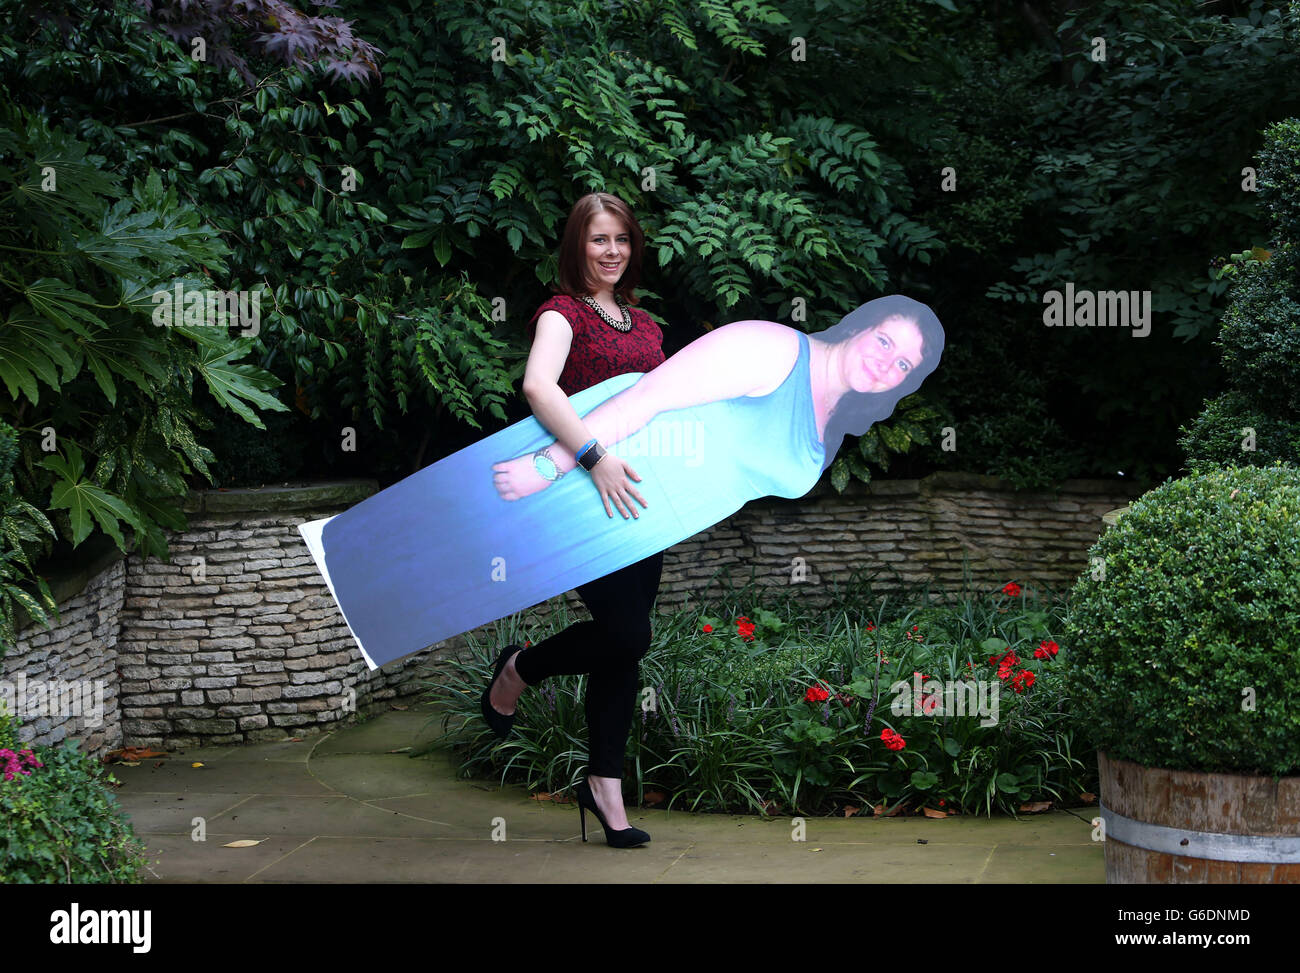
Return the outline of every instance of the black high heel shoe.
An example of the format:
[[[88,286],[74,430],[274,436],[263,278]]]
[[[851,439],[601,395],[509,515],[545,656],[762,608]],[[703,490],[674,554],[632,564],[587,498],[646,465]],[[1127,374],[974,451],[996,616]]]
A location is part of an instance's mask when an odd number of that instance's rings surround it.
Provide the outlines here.
[[[650,841],[650,835],[644,831],[633,827],[620,830],[611,830],[597,806],[589,784],[584,776],[573,786],[578,799],[583,842],[587,841],[585,822],[585,811],[589,809],[594,813],[604,830],[608,846],[621,848],[638,846]]]
[[[497,736],[504,739],[509,733],[514,723],[515,714],[506,715],[497,711],[491,706],[490,699],[491,690],[511,656],[516,652],[521,651],[521,646],[513,644],[503,648],[496,661],[494,675],[488,686],[484,691],[481,698],[481,710],[486,721]]]

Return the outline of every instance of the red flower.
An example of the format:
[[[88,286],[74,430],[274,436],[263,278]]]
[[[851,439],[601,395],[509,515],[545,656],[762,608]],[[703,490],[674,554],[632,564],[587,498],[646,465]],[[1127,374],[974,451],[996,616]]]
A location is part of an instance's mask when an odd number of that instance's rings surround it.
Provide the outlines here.
[[[1006,594],[1013,597],[1019,596],[1021,592],[1020,586],[1014,582],[1008,582],[1002,589],[1002,593]]]
[[[1003,656],[993,656],[989,657],[988,662],[992,665],[997,665],[997,675],[999,679],[1006,680],[1011,674],[1012,670],[1020,661],[1012,650],[1009,649]]]
[[[867,623],[866,628],[867,631],[874,631],[875,627],[873,623]]]
[[[747,616],[742,616],[736,621],[738,634],[746,641],[754,641],[753,633],[756,626]]]
[[[904,739],[894,730],[887,728],[881,732],[881,739],[885,743],[886,747],[892,751],[897,751],[905,748],[906,744]]]
[[[704,624],[702,631],[705,633],[710,633],[714,630],[710,624]]]
[[[804,698],[806,702],[813,703],[818,703],[823,702],[829,698],[829,693],[823,688],[819,686],[813,686],[808,689]]]
[[[1035,678],[1035,674],[1029,670],[1022,670],[1015,675],[1011,680],[1011,687],[1018,693],[1022,693],[1033,685]]]
[[[525,644],[525,648],[531,646],[531,641],[526,640]]]
[[[940,799],[938,803],[940,807],[946,806],[946,802],[944,799]]]
[[[1054,641],[1048,640],[1044,640],[1034,652],[1034,657],[1038,659],[1049,659],[1057,654],[1059,650],[1059,646]]]

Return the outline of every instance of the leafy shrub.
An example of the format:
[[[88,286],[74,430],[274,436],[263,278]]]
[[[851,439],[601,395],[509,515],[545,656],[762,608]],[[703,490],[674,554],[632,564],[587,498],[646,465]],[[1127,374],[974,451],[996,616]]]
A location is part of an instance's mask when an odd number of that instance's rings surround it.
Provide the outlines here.
[[[1078,723],[1093,744],[1114,757],[1153,766],[1196,771],[1286,774],[1300,773],[1300,535],[1296,528],[1300,507],[1300,470],[1281,464],[1272,468],[1227,468],[1167,483],[1143,496],[1089,549],[1090,558],[1100,558],[1105,571],[1081,575],[1071,593],[1065,635],[1068,644],[1067,689],[1074,701]]]
[[[1235,255],[1222,271],[1233,280],[1217,343],[1229,386],[1224,393],[1209,402],[1178,441],[1188,456],[1188,468],[1193,474],[1207,472],[1216,466],[1270,466],[1277,462],[1300,464],[1300,214],[1300,119],[1291,119],[1268,127],[1260,154],[1259,195],[1273,223],[1274,251],[1257,248]]]
[[[260,427],[254,408],[286,409],[268,390],[277,380],[256,366],[236,362],[249,352],[252,338],[232,338],[225,328],[191,323],[160,328],[155,294],[210,292],[228,251],[213,228],[153,171],[129,185],[82,141],[53,126],[43,114],[13,106],[0,86],[0,373],[0,418],[17,432],[18,451],[3,447],[15,484],[0,489],[14,498],[3,511],[5,540],[0,543],[0,619],[12,619],[17,604],[42,621],[35,599],[21,596],[18,582],[35,583],[30,558],[50,553],[55,536],[73,549],[97,530],[142,556],[167,557],[165,528],[184,529],[181,499],[188,489],[187,476],[207,475],[211,455],[194,434],[211,424],[194,409],[193,390],[198,378],[221,407]]]
[[[19,608],[38,623],[47,624],[46,610],[57,612],[57,606],[45,579],[35,575],[32,559],[47,549],[50,539],[55,537],[55,531],[45,514],[18,495],[12,470],[19,453],[18,436],[13,427],[0,419],[0,659],[4,656],[9,646],[15,643]],[[39,602],[28,589],[34,577]]]
[[[76,740],[66,740],[56,747],[39,746],[27,751],[18,751],[16,720],[0,710],[0,853],[0,883],[137,883],[146,864],[143,843],[136,837],[128,818],[120,809],[109,785],[115,781],[111,774],[105,777],[100,764],[83,753]],[[11,780],[4,780],[3,768],[16,762],[28,773],[14,772]]]

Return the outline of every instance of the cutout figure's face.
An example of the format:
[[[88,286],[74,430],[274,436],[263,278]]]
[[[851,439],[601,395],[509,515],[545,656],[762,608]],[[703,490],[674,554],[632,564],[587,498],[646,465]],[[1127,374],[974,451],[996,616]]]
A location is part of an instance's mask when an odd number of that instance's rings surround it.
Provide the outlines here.
[[[624,273],[631,253],[631,240],[625,225],[609,212],[603,211],[595,215],[588,226],[586,244],[587,276],[594,286],[607,286],[612,289]]]
[[[906,319],[897,316],[887,318],[874,328],[864,330],[849,340],[845,359],[847,371],[846,378],[851,388],[856,392],[879,393],[896,387],[921,363],[922,336],[919,328]]]

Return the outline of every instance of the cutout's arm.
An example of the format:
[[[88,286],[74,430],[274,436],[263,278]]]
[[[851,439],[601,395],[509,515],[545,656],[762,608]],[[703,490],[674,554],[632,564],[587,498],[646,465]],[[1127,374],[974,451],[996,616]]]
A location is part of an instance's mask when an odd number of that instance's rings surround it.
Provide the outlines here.
[[[698,338],[646,374],[633,385],[592,409],[582,420],[591,436],[606,448],[634,434],[660,413],[749,394],[789,371],[788,353],[790,328],[770,321],[746,320],[725,325]],[[549,444],[550,455],[562,473],[577,468],[573,450],[557,441]]]

